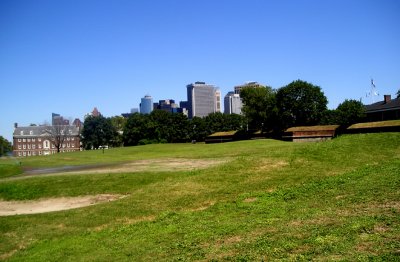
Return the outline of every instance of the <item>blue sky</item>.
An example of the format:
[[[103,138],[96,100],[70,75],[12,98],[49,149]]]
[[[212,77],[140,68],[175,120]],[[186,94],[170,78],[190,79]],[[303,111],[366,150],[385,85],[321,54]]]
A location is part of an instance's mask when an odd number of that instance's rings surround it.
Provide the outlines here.
[[[138,106],[143,95],[150,94],[156,100],[165,99],[186,100],[186,85],[196,81],[204,81],[218,86],[223,96],[235,86],[248,81],[256,81],[274,88],[279,88],[297,79],[305,80],[321,87],[329,101],[328,108],[334,108],[346,99],[362,99],[367,105],[372,99],[365,97],[372,77],[380,94],[375,100],[382,99],[383,94],[395,94],[400,87],[400,1],[394,0],[328,0],[324,1],[316,0],[206,0],[198,1],[176,0],[111,0],[107,1],[95,0],[0,0],[0,135],[12,140],[13,123],[18,122],[20,126],[32,123],[40,124],[50,120],[52,111],[68,117],[81,119],[96,106],[104,116],[118,115]]]

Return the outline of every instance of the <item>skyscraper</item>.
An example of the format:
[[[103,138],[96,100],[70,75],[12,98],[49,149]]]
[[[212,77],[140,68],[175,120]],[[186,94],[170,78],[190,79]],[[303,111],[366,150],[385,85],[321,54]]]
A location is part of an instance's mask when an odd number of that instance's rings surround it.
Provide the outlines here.
[[[211,113],[220,111],[220,92],[216,86],[208,84],[204,82],[197,82],[187,85],[188,112],[188,116],[191,120],[194,116],[200,117],[204,117]]]
[[[140,111],[141,114],[150,114],[153,110],[153,100],[151,96],[149,95],[147,95],[143,98],[141,98]]]
[[[228,92],[226,96],[224,98],[224,113],[227,114],[241,114],[242,102],[240,97],[239,94],[235,94],[232,90],[231,92]]]

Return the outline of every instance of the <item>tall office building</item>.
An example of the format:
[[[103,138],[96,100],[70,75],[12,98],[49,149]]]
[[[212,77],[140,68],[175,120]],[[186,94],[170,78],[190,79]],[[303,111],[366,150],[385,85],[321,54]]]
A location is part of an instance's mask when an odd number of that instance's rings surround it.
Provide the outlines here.
[[[224,98],[224,113],[227,114],[241,114],[242,102],[240,97],[239,94],[236,94],[232,91],[231,90]]]
[[[196,116],[199,117],[204,117],[211,113],[220,111],[220,92],[216,86],[208,84],[204,82],[197,82],[187,85],[188,112],[188,116],[190,119]]]
[[[150,114],[153,110],[153,100],[151,96],[149,95],[147,95],[143,98],[141,98],[140,111],[141,114]]]
[[[239,94],[240,96],[240,92],[242,88],[248,87],[252,88],[265,87],[257,82],[246,82],[245,84],[236,86],[234,88],[234,92],[235,94]]]

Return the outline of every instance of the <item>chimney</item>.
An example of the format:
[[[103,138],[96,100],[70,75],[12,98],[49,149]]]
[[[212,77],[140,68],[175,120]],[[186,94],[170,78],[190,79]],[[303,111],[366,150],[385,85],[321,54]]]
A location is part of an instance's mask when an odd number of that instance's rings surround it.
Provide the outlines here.
[[[14,128],[18,128],[18,123],[14,123]]]
[[[386,104],[391,102],[391,95],[384,95],[384,103]]]

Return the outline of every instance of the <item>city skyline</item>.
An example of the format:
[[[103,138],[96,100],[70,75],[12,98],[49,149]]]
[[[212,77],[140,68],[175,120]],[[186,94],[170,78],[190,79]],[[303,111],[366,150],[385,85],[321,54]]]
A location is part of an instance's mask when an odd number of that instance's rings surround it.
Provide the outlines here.
[[[388,94],[394,95],[400,88],[400,16],[400,2],[394,0],[372,1],[318,1],[314,0],[288,1],[233,0],[189,2],[180,0],[168,1],[68,1],[31,0],[21,1],[0,1],[0,88],[3,100],[0,106],[0,135],[11,141],[14,123],[18,122],[22,126],[50,121],[51,112],[56,112],[66,117],[81,118],[96,105],[105,116],[119,115],[137,106],[143,94],[151,94],[158,99],[172,98],[178,101],[186,101],[185,85],[200,80],[220,87],[222,97],[235,86],[248,81],[257,81],[262,84],[277,89],[299,79],[320,86],[329,102],[328,107],[333,109],[346,99],[362,99],[364,104],[372,103],[371,97],[366,97],[373,79],[379,94],[374,100],[383,100],[383,95]]]

